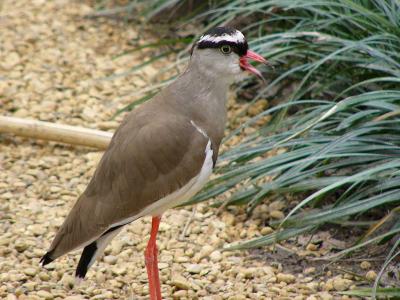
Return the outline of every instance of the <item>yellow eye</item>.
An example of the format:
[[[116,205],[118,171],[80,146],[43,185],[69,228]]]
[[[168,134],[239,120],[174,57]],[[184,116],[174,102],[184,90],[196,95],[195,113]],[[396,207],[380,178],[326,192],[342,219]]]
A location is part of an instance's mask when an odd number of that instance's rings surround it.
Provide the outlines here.
[[[232,50],[231,46],[227,45],[224,45],[220,47],[220,51],[224,54],[229,54],[233,51]]]

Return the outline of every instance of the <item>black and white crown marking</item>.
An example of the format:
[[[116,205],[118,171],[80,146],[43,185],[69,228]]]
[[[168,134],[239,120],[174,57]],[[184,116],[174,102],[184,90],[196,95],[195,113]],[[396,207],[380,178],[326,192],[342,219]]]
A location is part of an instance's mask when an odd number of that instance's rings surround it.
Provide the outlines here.
[[[201,36],[199,40],[196,44],[198,49],[214,48],[218,48],[223,45],[227,45],[231,46],[234,52],[240,56],[245,55],[248,49],[248,45],[246,40],[243,34],[239,31],[233,28],[229,27],[217,27],[212,29],[211,29]]]

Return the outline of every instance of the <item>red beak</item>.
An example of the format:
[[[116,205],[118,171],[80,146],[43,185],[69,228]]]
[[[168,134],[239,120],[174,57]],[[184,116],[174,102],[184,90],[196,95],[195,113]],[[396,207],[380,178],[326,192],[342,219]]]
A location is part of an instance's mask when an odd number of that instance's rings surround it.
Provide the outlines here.
[[[254,74],[258,77],[264,81],[266,81],[265,80],[260,71],[258,70],[249,63],[247,59],[253,60],[259,62],[266,64],[266,65],[270,63],[260,55],[248,49],[246,54],[240,57],[239,62],[240,67],[244,70],[246,70]]]

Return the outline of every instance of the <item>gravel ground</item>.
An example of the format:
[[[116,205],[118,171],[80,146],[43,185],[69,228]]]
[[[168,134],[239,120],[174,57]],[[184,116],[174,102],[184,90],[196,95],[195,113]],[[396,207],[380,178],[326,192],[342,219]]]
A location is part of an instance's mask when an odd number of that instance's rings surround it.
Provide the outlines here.
[[[1,135],[0,143],[0,299],[148,299],[148,289],[143,255],[150,227],[150,219],[146,218],[127,226],[107,248],[103,257],[91,268],[85,281],[79,286],[74,286],[74,271],[79,255],[76,251],[43,268],[39,267],[39,261],[77,197],[84,189],[102,153],[85,148],[73,147]],[[137,74],[104,80],[109,75],[125,72],[142,60],[139,53],[125,55],[113,60],[111,58],[130,48],[128,40],[148,38],[137,32],[130,26],[106,20],[93,20],[82,18],[93,9],[86,4],[64,0],[51,1],[39,0],[4,0],[0,5],[0,114],[44,120],[113,131],[122,117],[109,121],[114,113],[132,100],[131,91],[144,87],[157,71],[150,65]],[[164,214],[160,229],[159,240],[162,292],[165,299],[302,299],[306,300],[355,299],[338,295],[337,291],[347,290],[356,284],[353,276],[317,272],[318,268],[306,265],[295,270],[286,266],[285,260],[272,261],[262,256],[270,250],[264,248],[257,257],[248,252],[223,252],[219,250],[224,244],[269,233],[271,229],[262,225],[269,218],[282,218],[282,204],[265,202],[249,220],[240,208],[228,208],[217,216],[215,210],[199,204],[192,213],[192,208],[171,210]],[[316,249],[302,247],[303,254],[316,253]],[[189,219],[191,221],[184,235],[182,231]],[[365,273],[371,267],[364,264]]]

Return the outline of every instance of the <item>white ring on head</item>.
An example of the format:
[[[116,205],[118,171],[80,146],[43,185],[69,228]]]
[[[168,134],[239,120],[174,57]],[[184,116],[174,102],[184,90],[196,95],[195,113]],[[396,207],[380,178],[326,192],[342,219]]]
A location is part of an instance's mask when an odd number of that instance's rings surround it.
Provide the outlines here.
[[[206,41],[217,43],[223,41],[238,43],[242,43],[245,41],[245,37],[244,36],[240,31],[236,30],[233,34],[229,34],[225,33],[224,34],[219,36],[209,35],[208,34],[206,35],[201,36],[199,42]]]

